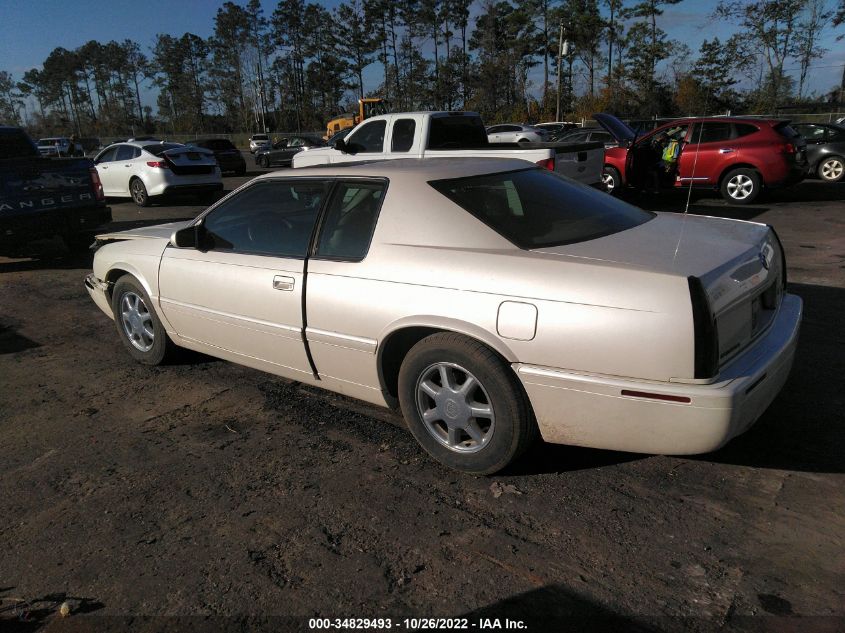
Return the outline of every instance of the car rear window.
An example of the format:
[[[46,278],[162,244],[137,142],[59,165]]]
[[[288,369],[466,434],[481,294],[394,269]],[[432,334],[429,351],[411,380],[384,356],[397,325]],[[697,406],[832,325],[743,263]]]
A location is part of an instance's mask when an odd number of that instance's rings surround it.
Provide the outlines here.
[[[578,184],[546,169],[532,168],[522,170],[429,182],[432,187],[522,249],[534,249],[576,243],[598,238],[638,226],[653,218],[654,214],[637,208],[590,187]]]
[[[212,139],[201,141],[197,144],[205,148],[215,151],[222,151],[236,149],[234,145],[228,139]]]
[[[6,129],[0,131],[0,158],[5,159],[23,157],[32,157],[38,155],[37,151],[30,140],[25,133],[18,129]]]
[[[774,129],[783,136],[789,139],[797,138],[800,135],[786,122],[782,122],[773,126]]]
[[[480,117],[470,116],[443,116],[439,117],[432,117],[430,121],[429,135],[427,149],[474,148],[488,145],[487,134]]]

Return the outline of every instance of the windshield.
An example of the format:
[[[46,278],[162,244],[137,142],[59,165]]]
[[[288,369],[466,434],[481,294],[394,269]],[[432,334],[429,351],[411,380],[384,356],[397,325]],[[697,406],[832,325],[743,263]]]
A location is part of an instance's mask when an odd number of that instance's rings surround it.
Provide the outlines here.
[[[581,242],[605,236],[638,226],[653,218],[654,214],[644,211],[597,190],[574,182],[546,169],[534,168],[524,170],[429,182],[431,186],[522,249],[535,249]]]
[[[269,140],[269,136],[265,134],[256,134],[252,136],[252,140],[259,141],[265,141]]]

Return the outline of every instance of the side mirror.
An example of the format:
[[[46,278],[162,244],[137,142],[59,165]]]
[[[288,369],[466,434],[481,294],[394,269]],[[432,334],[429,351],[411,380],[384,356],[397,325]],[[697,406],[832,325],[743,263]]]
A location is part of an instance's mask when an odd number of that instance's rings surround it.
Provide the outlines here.
[[[335,144],[335,149],[342,152],[343,153],[348,153],[346,145],[344,139],[338,139]]]
[[[182,228],[173,232],[170,238],[170,245],[179,248],[199,248],[201,241],[204,228],[201,223]]]

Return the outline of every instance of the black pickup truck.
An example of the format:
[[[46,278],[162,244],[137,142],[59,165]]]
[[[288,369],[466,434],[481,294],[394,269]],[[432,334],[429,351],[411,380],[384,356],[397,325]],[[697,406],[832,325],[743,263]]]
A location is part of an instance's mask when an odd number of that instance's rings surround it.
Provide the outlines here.
[[[92,161],[87,158],[45,158],[40,155],[35,145],[24,131],[17,127],[0,126],[0,253],[9,253],[30,240],[57,235],[62,236],[71,248],[85,245],[98,226],[111,220],[111,210],[105,203],[102,186]]]

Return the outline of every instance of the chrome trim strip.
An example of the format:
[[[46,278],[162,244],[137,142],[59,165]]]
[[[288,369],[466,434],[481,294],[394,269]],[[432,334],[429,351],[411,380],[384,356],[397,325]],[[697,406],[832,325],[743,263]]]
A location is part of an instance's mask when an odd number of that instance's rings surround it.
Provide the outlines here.
[[[370,353],[375,353],[377,345],[377,341],[372,339],[313,328],[307,326],[306,331],[306,336],[309,341],[344,347],[358,351]]]

